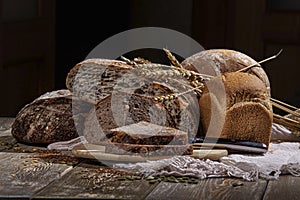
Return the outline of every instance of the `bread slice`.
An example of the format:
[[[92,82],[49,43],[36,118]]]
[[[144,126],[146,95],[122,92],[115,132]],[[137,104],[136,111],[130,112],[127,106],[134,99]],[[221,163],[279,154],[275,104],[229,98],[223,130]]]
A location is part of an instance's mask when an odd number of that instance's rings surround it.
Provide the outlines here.
[[[67,90],[59,90],[57,91],[50,92],[43,95],[27,105],[18,113],[12,127],[12,135],[20,142],[32,144],[47,144],[60,141],[64,141],[72,139],[83,133],[83,122],[85,117],[84,115],[92,108],[91,104],[82,101],[72,96],[71,92]]]
[[[170,127],[162,126],[143,121],[137,123],[113,129],[108,132],[107,136],[110,142],[115,143],[140,144],[138,145],[184,145],[188,143],[188,133]]]
[[[269,145],[271,133],[272,119],[272,107],[270,103],[269,91],[261,80],[252,74],[239,72],[232,72],[230,73],[225,73],[212,79],[207,83],[202,96],[199,101],[201,115],[201,119],[205,132],[208,137],[216,137],[237,140],[245,140],[259,142]]]
[[[130,155],[149,156],[166,156],[187,155],[192,155],[193,153],[193,146],[191,145],[147,145],[129,144],[116,143],[112,144],[106,145],[105,150],[106,153],[116,154],[123,155]]]
[[[181,63],[183,67],[190,70],[197,71],[200,73],[216,76],[226,72],[234,72],[248,66],[252,65],[256,65],[258,67],[253,67],[246,71],[256,76],[261,79],[270,92],[270,85],[269,80],[267,75],[261,66],[253,59],[247,55],[238,51],[227,49],[212,49],[210,50],[205,50],[195,54],[191,56],[186,59]]]

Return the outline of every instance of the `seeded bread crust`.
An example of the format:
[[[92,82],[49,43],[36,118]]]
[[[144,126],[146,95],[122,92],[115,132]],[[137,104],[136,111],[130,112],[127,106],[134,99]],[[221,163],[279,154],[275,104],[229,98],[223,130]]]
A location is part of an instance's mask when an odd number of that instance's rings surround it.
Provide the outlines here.
[[[84,114],[88,112],[91,107],[91,105],[85,102],[83,102],[75,98],[72,99],[72,94],[67,90],[60,90],[56,91],[50,92],[43,95],[24,107],[17,115],[12,127],[12,135],[20,142],[32,144],[47,144],[55,142],[69,140],[79,136],[79,134],[82,134],[83,128]]]
[[[258,78],[252,74],[239,72],[232,72],[230,73],[224,73],[223,75],[213,78],[207,83],[202,96],[199,101],[201,117],[201,119],[205,132],[212,137],[216,137],[239,140],[246,140],[260,142],[269,145],[271,133],[272,119],[272,107],[270,103],[269,92],[264,83]]]

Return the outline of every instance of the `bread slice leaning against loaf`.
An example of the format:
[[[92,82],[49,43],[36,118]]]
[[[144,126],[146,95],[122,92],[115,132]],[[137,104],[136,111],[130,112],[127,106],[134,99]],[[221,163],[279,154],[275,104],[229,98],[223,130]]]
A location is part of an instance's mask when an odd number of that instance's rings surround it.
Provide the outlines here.
[[[213,78],[209,81],[207,83],[199,102],[200,107],[201,119],[207,137],[213,137],[230,139],[235,140],[244,140],[263,143],[269,145],[271,133],[272,119],[272,108],[270,101],[269,92],[264,83],[257,77],[249,73],[237,72],[230,72]]]
[[[175,93],[171,88],[163,84],[154,82],[142,86],[132,93],[128,93],[120,92],[114,93],[99,101],[90,112],[85,123],[84,134],[88,141],[95,144],[101,143],[106,136],[106,135],[112,129],[123,126],[144,121],[159,125],[178,129],[188,133],[190,137],[195,137],[198,131],[199,119],[199,109],[195,110],[193,105],[186,99],[180,97],[167,101],[160,102],[155,100],[155,97],[162,95]]]

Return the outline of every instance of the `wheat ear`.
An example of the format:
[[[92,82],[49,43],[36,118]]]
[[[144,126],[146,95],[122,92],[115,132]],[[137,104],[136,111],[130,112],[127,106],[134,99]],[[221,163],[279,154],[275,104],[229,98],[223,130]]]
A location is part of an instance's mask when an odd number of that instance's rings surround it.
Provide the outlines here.
[[[168,49],[164,48],[163,49],[166,54],[168,58],[171,62],[171,64],[175,66],[175,67],[182,68],[184,68],[182,66],[176,58]]]

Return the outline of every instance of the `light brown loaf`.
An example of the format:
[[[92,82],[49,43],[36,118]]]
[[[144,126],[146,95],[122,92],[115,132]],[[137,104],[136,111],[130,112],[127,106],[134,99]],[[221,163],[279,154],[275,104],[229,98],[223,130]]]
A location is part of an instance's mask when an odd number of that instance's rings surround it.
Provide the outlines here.
[[[272,107],[269,100],[269,92],[264,83],[257,77],[249,73],[235,72],[225,73],[208,81],[201,97],[199,101],[202,125],[208,137],[216,137],[237,140],[245,140],[259,142],[269,145],[271,132],[272,120]]]
[[[263,81],[268,90],[270,90],[270,85],[269,80],[267,75],[261,66],[253,59],[247,55],[238,51],[227,49],[212,49],[210,50],[205,50],[195,54],[191,56],[186,59],[181,63],[183,67],[190,70],[197,71],[200,73],[211,75],[215,76],[227,72],[234,72],[248,66],[255,64],[258,67],[253,67],[246,72],[253,74],[259,78]]]

